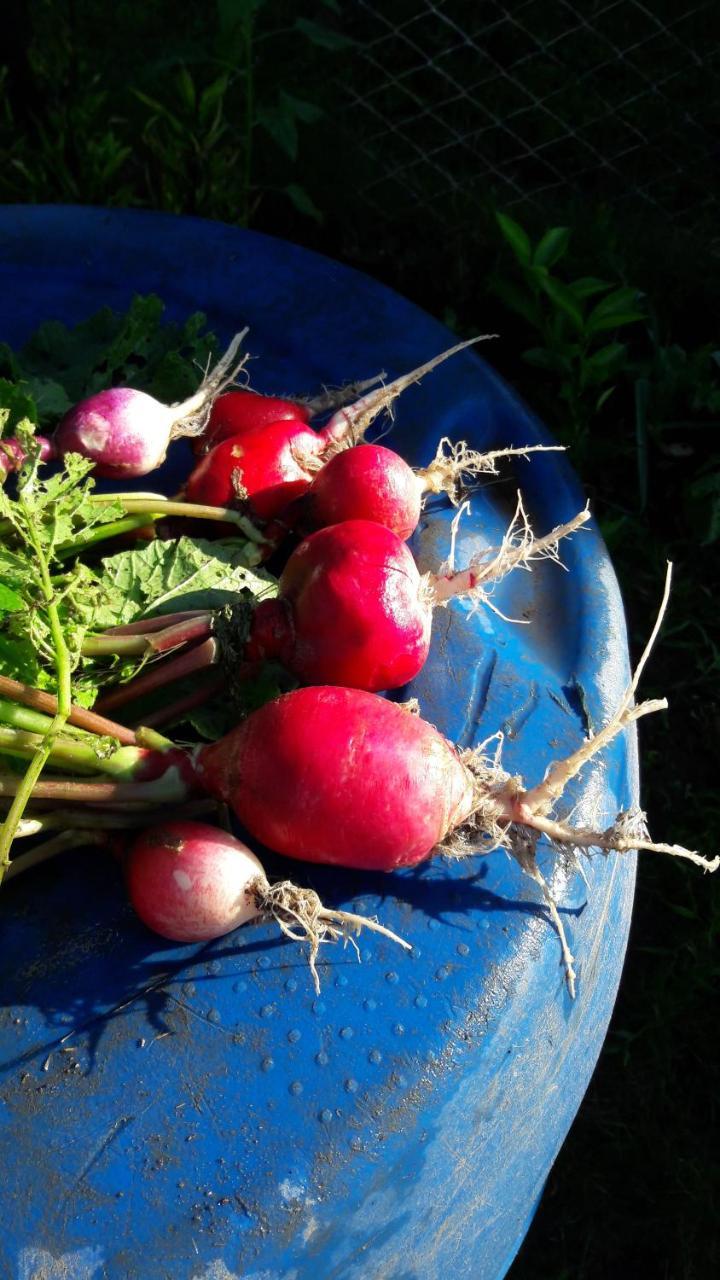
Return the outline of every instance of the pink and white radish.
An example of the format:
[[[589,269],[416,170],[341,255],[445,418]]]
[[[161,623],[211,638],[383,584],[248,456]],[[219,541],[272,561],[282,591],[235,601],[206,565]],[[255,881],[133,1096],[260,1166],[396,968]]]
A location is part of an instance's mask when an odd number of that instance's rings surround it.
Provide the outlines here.
[[[144,392],[126,387],[109,388],[86,398],[67,412],[56,429],[52,442],[57,456],[78,453],[94,462],[97,475],[110,478],[142,477],[161,465],[172,440],[180,436],[197,434],[204,429],[212,401],[240,373],[246,358],[237,362],[238,350],[247,329],[234,338],[224,355],[203,381],[195,394],[183,402],[168,407]]]
[[[373,919],[325,907],[314,891],[300,888],[288,880],[271,885],[260,861],[247,845],[220,828],[191,821],[166,821],[143,832],[132,844],[124,864],[128,894],[138,916],[151,930],[170,940],[182,942],[208,941],[224,936],[243,925],[263,919],[273,919],[289,939],[306,939],[310,945],[309,963],[317,993],[321,989],[315,963],[321,943],[354,936],[366,927],[410,950],[409,944]]]
[[[0,486],[4,481],[7,475],[20,469],[28,455],[25,447],[14,436],[0,440]],[[35,435],[34,444],[38,452],[39,461],[44,462],[52,459],[56,456],[53,442],[44,437]]]

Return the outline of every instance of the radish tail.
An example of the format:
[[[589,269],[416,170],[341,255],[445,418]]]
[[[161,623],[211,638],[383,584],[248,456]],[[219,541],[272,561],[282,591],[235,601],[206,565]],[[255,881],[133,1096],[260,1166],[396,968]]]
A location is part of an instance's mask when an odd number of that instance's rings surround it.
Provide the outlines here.
[[[376,417],[384,410],[389,410],[394,401],[401,393],[455,354],[477,343],[491,339],[498,335],[480,335],[455,345],[417,368],[400,377],[389,384],[367,394],[353,404],[337,411],[319,434],[326,440],[325,460],[341,449],[352,446],[360,442]]]

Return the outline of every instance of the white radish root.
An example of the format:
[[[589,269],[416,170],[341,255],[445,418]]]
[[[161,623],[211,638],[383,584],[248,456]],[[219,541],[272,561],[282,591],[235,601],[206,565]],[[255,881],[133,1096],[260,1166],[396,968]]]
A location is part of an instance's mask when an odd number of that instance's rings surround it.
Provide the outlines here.
[[[407,950],[412,949],[409,943],[375,920],[357,914],[326,908],[314,890],[300,888],[289,880],[270,885],[267,880],[258,879],[251,888],[259,914],[273,919],[288,938],[297,941],[307,940],[310,945],[309,963],[316,993],[320,993],[320,983],[316,965],[320,945],[326,942],[334,942],[342,938],[358,948],[353,938],[367,928],[388,938]]]
[[[174,413],[171,440],[181,436],[199,436],[205,429],[213,401],[228,387],[234,383],[245,366],[249,358],[248,353],[238,361],[237,357],[240,346],[249,331],[247,327],[233,337],[225,353],[206,375],[195,393],[185,401],[168,406]]]
[[[435,574],[426,575],[426,588],[434,605],[445,605],[457,595],[468,595],[499,613],[492,602],[492,591],[514,568],[531,569],[533,562],[543,559],[550,559],[562,566],[559,556],[559,543],[590,521],[590,513],[587,507],[567,522],[556,527],[540,538],[535,538],[521,496],[518,492],[516,510],[500,546],[488,548],[464,570],[456,571],[454,567],[455,543],[459,521],[466,506],[461,507],[452,523],[450,560]]]
[[[489,340],[497,336],[493,334],[477,336],[456,345],[388,384],[370,392],[354,403],[338,410],[328,422],[322,433],[328,443],[325,460],[335,451],[358,444],[363,438],[372,423],[382,411],[391,412],[392,404],[404,390],[416,383],[442,363],[457,353],[477,343]]]
[[[486,744],[462,755],[476,782],[477,808],[469,823],[449,840],[442,850],[457,857],[478,851],[478,837],[482,838],[482,852],[504,847],[516,860],[524,872],[538,884],[561,943],[563,965],[569,992],[574,998],[577,986],[574,960],[553,892],[537,866],[536,846],[543,835],[557,851],[577,856],[578,852],[622,853],[637,850],[661,853],[687,860],[710,873],[720,868],[720,855],[708,859],[697,852],[674,844],[651,842],[644,813],[638,809],[619,813],[612,825],[601,831],[551,818],[550,812],[563,795],[569,782],[624,729],[643,716],[667,708],[667,699],[653,699],[634,705],[638,683],[659,632],[669,601],[672,567],[668,564],[662,600],[652,632],[617,710],[603,728],[588,737],[566,760],[551,763],[541,783],[526,790],[520,777],[512,777],[499,766],[499,751],[491,760],[485,753]]]
[[[565,450],[563,445],[535,445],[519,447],[512,446],[483,453],[472,449],[463,441],[453,444],[448,437],[442,437],[434,459],[426,468],[417,469],[416,473],[426,492],[434,494],[445,492],[456,507],[471,487],[474,480],[480,475],[498,475],[497,461],[514,455],[525,458],[532,453]]]

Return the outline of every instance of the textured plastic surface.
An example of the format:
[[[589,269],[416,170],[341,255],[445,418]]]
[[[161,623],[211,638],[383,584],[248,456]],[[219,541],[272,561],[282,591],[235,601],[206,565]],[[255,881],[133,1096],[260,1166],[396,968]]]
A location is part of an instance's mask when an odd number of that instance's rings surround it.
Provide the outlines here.
[[[574,1004],[564,986],[558,941],[532,885],[503,853],[372,878],[293,863],[291,874],[317,888],[327,902],[374,913],[414,944],[410,956],[371,935],[361,940],[361,965],[351,950],[325,950],[320,999],[315,999],[302,951],[263,925],[205,947],[164,947],[131,917],[114,862],[93,852],[7,885],[0,899],[2,978],[0,1114],[4,1203],[0,1274],[24,1280],[43,1275],[78,1280],[318,1280],[501,1280],[522,1240],[547,1174],[588,1084],[610,1016],[626,943],[634,880],[634,859],[593,859],[586,880],[540,856],[560,901],[580,973]],[[0,216],[1,338],[17,344],[45,317],[77,322],[104,303],[124,308],[135,291],[157,291],[175,319],[201,307],[222,337],[249,323],[255,385],[263,391],[299,392],[384,370],[395,376],[452,343],[448,332],[405,300],[362,275],[283,242],[202,221],[135,212],[64,208],[10,208]],[[590,529],[563,549],[568,574],[548,563],[509,579],[496,598],[503,612],[531,623],[522,627],[456,602],[436,617],[431,661],[411,690],[428,718],[463,747],[504,730],[504,764],[531,782],[611,713],[627,678],[626,634],[616,581],[600,538]],[[477,356],[463,353],[406,394],[398,406],[392,441],[413,463],[427,462],[441,433],[479,447],[547,440],[547,432]],[[628,738],[584,774],[562,806],[579,820],[605,821],[638,797],[635,744]],[[584,505],[580,488],[563,456],[549,453],[514,466],[535,526],[542,533]],[[480,491],[458,541],[457,564],[481,543],[498,540],[514,498],[513,477]],[[437,502],[413,545],[425,566],[448,555],[450,511]],[[188,465],[183,446],[177,446],[169,470]]]

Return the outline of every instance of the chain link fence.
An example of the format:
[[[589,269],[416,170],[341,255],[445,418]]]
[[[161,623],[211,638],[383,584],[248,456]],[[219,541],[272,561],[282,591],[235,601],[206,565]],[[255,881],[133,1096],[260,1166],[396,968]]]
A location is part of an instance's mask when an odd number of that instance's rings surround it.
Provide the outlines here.
[[[525,0],[513,5],[471,0],[357,0],[345,10],[345,27],[357,43],[342,87],[346,118],[362,159],[358,174],[358,195],[377,210],[418,211],[444,219],[451,204],[454,218],[470,218],[489,192],[503,209],[535,202],[543,208],[571,197],[632,206],[640,217],[651,213],[683,232],[704,236],[707,249],[720,254],[718,179],[720,175],[720,30],[717,0],[609,0]]]

